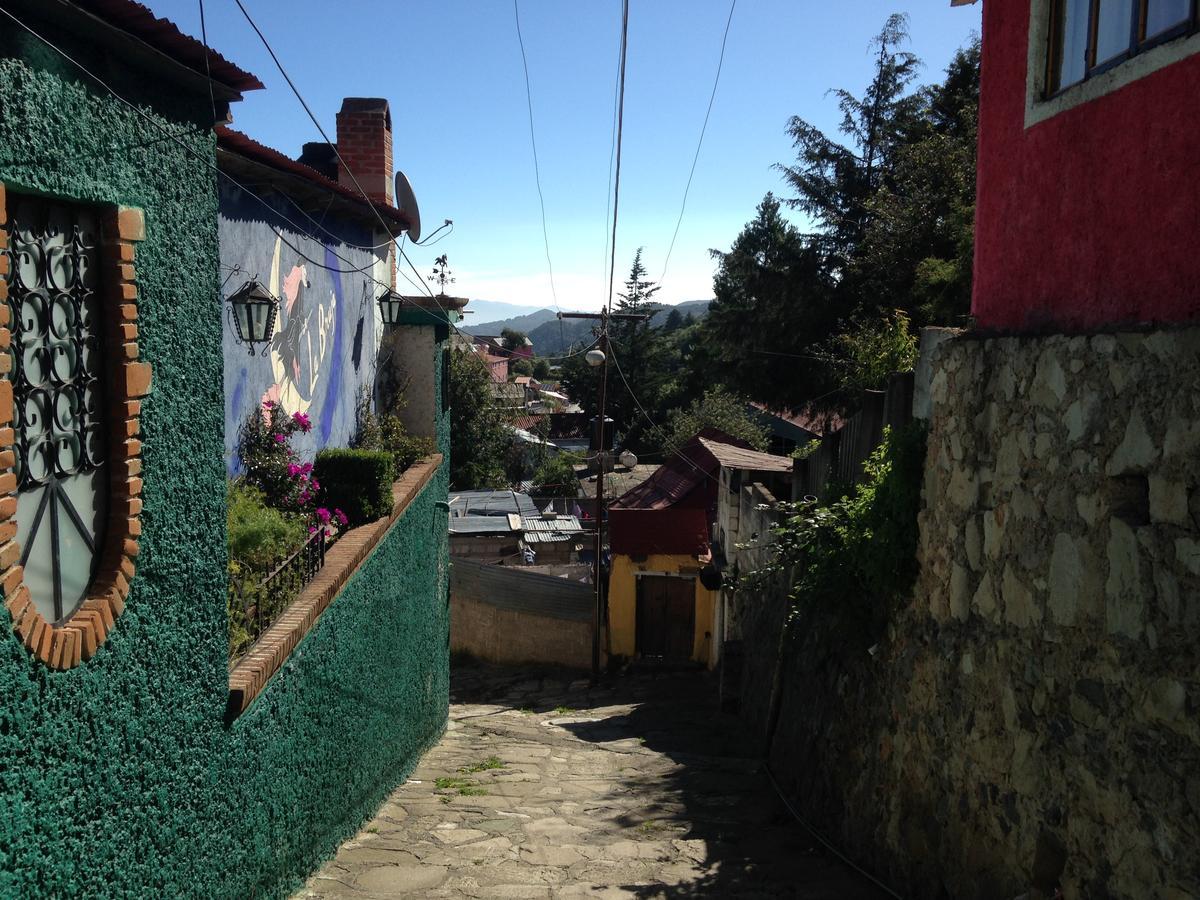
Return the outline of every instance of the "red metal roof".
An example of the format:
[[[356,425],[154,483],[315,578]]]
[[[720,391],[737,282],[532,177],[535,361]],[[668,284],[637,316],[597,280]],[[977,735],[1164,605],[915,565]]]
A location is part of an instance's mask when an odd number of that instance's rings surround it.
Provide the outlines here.
[[[696,501],[689,496],[700,487],[715,488],[720,467],[757,471],[789,472],[793,467],[790,459],[755,451],[745,442],[730,436],[714,428],[706,428],[681,447],[648,479],[610,503],[610,509],[630,509],[653,510],[666,509],[685,502],[692,506]]]
[[[210,75],[212,79],[239,92],[263,89],[264,85],[256,76],[245,71],[191,36],[186,35],[171,21],[158,17],[147,7],[132,0],[71,0],[75,5],[117,28],[126,32],[179,63],[201,74]],[[206,70],[205,53],[209,56]]]
[[[793,411],[778,411],[770,409],[767,405],[759,402],[751,402],[750,405],[763,412],[818,436],[830,434],[842,428],[846,421],[844,417],[833,411],[817,409],[810,404]]]
[[[369,202],[356,190],[347,187],[323,175],[314,169],[254,140],[246,135],[227,126],[220,125],[215,128],[219,148],[232,152],[270,167],[305,179],[329,191],[340,195],[360,205],[366,210],[372,208],[402,229],[406,229],[411,225],[406,215],[395,207],[377,202]]]

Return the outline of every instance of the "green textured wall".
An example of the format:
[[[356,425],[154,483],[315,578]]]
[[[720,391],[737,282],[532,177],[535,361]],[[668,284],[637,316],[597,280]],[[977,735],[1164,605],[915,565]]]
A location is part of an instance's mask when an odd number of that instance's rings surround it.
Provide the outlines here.
[[[443,382],[446,372],[443,363],[444,358],[450,351],[449,339],[450,325],[438,325],[435,330],[435,357],[434,361],[436,410],[436,438],[439,451],[444,457],[448,467],[450,456],[450,421],[449,410],[442,408],[441,399],[448,388]]]
[[[222,362],[214,172],[27,37],[8,26],[0,29],[0,178],[13,190],[36,191],[84,202],[125,204],[145,209],[147,240],[138,247],[141,353],[154,366],[154,386],[143,407],[144,507],[139,568],[124,615],[95,658],[68,672],[52,672],[37,662],[8,634],[0,635],[0,897],[259,897],[285,894],[368,815],[444,727],[448,693],[445,514],[433,505],[447,495],[444,471],[423,491],[246,713],[229,727],[223,724],[227,690],[226,651]],[[163,123],[204,159],[213,159],[207,97],[179,98],[161,78],[132,72],[64,39],[65,46]]]

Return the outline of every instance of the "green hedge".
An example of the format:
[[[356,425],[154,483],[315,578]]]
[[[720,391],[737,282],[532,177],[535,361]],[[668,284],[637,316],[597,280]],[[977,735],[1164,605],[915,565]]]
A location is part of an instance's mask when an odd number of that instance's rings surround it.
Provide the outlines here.
[[[390,452],[353,449],[327,449],[319,452],[314,462],[314,476],[320,486],[320,503],[330,509],[341,509],[349,518],[351,525],[358,525],[389,515],[393,507],[392,485],[395,479],[394,457]]]

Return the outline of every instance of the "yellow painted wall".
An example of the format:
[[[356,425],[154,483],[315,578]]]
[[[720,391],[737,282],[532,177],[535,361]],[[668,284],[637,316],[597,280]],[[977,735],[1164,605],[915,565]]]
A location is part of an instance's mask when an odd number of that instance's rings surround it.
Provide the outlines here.
[[[715,665],[714,626],[717,592],[706,590],[699,579],[697,558],[689,555],[650,555],[644,562],[635,562],[627,555],[613,555],[610,578],[608,602],[610,654],[631,657],[636,654],[636,618],[637,574],[678,574],[682,572],[694,578],[695,594],[695,637],[692,659],[711,668]]]

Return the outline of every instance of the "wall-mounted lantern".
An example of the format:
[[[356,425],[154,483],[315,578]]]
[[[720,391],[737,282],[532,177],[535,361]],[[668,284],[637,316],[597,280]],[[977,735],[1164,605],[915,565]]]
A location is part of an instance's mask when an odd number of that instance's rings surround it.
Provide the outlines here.
[[[394,326],[399,324],[402,309],[404,304],[402,296],[387,288],[376,300],[379,305],[382,321],[385,326]]]
[[[255,345],[261,343],[265,345],[271,338],[279,305],[279,300],[256,280],[250,280],[228,298],[229,307],[238,339],[241,343],[247,344],[251,355],[255,354]]]

